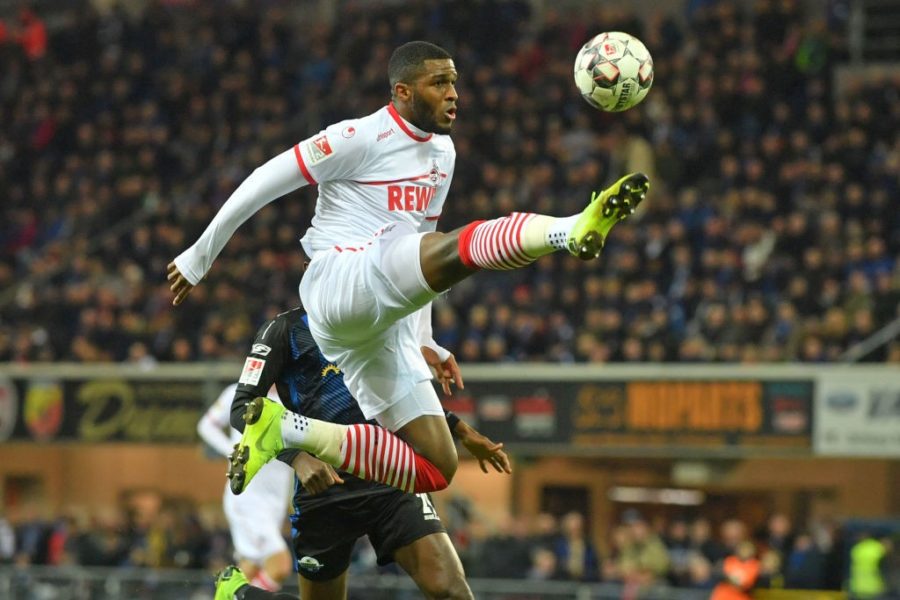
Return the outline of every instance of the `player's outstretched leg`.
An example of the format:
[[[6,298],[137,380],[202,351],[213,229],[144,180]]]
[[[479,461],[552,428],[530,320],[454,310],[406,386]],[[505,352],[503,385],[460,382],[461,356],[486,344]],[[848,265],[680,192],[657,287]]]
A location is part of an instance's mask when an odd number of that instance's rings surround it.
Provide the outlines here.
[[[589,260],[599,256],[611,229],[615,224],[631,215],[649,191],[649,178],[640,172],[624,176],[607,189],[592,194],[589,204],[581,213],[568,217],[560,218],[531,213],[516,213],[493,220],[473,222],[449,234],[434,233],[423,236],[421,244],[420,263],[425,280],[434,292],[443,292],[480,269],[495,270],[509,270],[527,266],[540,257],[563,249],[582,260]]]
[[[276,401],[260,397],[247,404],[243,418],[246,423],[241,440],[235,447],[227,474],[232,492],[239,495],[264,465],[286,448],[299,448],[338,468],[359,477],[392,486],[409,493],[439,491],[449,484],[435,465],[414,451],[411,446],[386,429],[368,424],[342,425],[305,417],[288,410]]]

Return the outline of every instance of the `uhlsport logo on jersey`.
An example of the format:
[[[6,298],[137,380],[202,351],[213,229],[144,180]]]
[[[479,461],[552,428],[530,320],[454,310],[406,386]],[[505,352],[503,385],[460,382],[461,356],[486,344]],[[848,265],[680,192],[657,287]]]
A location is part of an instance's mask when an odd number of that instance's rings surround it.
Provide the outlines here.
[[[325,565],[312,556],[304,556],[297,561],[299,570],[312,573],[315,573],[321,570]]]
[[[335,153],[330,145],[326,135],[322,135],[313,139],[306,144],[307,153],[309,157],[309,163],[314,165],[321,162]]]

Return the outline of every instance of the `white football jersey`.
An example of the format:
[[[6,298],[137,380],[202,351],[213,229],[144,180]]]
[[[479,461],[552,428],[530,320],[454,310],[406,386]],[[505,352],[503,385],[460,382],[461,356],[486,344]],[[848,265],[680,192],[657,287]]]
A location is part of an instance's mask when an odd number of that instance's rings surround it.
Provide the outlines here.
[[[319,184],[319,195],[312,226],[301,241],[309,257],[318,251],[338,246],[351,248],[364,243],[387,224],[408,221],[419,231],[434,231],[452,179],[456,151],[449,136],[423,132],[401,118],[392,104],[368,116],[335,124],[273,158],[250,174],[224,203],[198,240],[174,259],[179,271],[193,286],[198,284],[237,228],[269,202],[305,185]]]
[[[300,242],[310,257],[314,252],[335,247],[350,247],[365,242],[383,226],[395,222],[408,222],[420,231],[431,231],[440,214],[451,183],[455,161],[455,150],[450,136],[425,133],[404,120],[390,104],[370,115],[337,123],[295,146],[294,151],[299,169],[309,184],[319,184],[318,197],[312,225]]]

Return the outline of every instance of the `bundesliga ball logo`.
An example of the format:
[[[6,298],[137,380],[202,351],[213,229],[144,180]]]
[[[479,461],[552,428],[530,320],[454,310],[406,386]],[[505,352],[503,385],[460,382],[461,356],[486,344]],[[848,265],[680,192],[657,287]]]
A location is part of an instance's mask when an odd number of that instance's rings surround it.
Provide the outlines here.
[[[587,42],[577,54],[574,66],[574,75],[575,83],[585,100],[595,108],[610,112],[619,112],[635,106],[643,100],[652,85],[654,72],[652,57],[642,42],[629,34],[621,32],[606,32],[598,35]]]

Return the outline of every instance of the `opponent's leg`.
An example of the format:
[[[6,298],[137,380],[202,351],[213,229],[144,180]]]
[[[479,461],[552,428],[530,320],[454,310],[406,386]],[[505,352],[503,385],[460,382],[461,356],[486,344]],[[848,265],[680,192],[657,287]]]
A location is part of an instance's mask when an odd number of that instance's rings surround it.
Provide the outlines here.
[[[449,537],[446,533],[435,533],[421,538],[408,545],[398,549],[394,554],[394,560],[407,572],[427,598],[434,599],[468,600],[474,597],[466,581],[462,565]]]
[[[344,600],[347,596],[347,570],[346,570],[338,576],[332,579],[323,581],[316,581],[305,578],[301,574],[298,578],[300,593],[300,597],[304,600]]]
[[[649,180],[645,175],[638,173],[627,175],[605,190],[593,194],[589,204],[582,213],[564,218],[559,218],[530,213],[517,213],[491,221],[474,222],[449,234],[431,233],[422,237],[420,249],[421,272],[433,292],[443,292],[480,269],[509,270],[526,266],[541,256],[560,250],[567,250],[576,257],[586,260],[598,257],[612,225],[632,214],[649,190]]]

